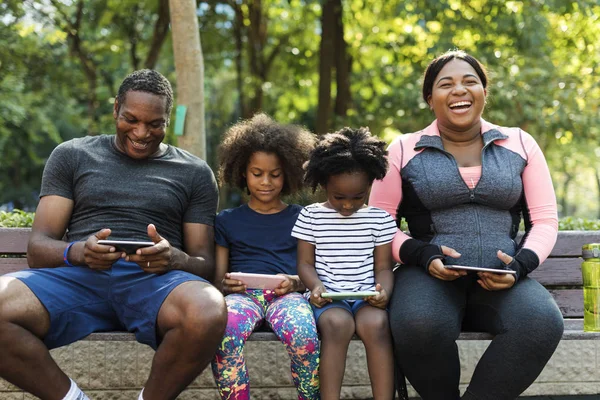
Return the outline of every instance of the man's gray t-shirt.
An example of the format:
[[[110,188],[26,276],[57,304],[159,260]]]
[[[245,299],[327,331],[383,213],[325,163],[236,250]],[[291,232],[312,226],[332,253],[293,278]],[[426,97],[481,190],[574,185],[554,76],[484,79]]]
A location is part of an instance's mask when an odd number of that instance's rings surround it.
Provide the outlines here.
[[[168,240],[173,247],[183,249],[183,223],[196,223],[213,225],[218,201],[218,190],[214,175],[206,162],[184,150],[171,146],[159,157],[136,160],[117,150],[114,143],[114,135],[102,135],[74,139],[58,145],[52,153],[44,169],[40,196],[55,195],[74,200],[74,208],[68,226],[67,241],[84,240],[105,227],[112,229],[110,239],[133,240],[148,240],[147,224],[154,223],[159,234]]]

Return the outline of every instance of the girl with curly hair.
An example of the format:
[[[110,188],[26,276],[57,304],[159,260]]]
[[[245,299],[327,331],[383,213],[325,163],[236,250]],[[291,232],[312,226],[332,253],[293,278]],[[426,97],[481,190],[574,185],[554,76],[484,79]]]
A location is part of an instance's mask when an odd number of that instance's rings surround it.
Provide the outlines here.
[[[393,399],[394,393],[394,368],[392,342],[386,308],[393,286],[391,243],[397,228],[387,211],[365,205],[373,181],[385,177],[387,169],[385,143],[370,134],[366,128],[355,129],[345,128],[335,133],[324,135],[315,148],[306,167],[305,182],[315,190],[320,185],[326,193],[327,202],[311,204],[302,210],[291,234],[298,239],[298,273],[302,281],[311,292],[310,299],[322,340],[320,374],[322,399],[339,399],[345,367],[346,355],[351,338],[356,333],[365,345],[368,368],[374,399]],[[334,301],[328,296],[332,293],[344,293],[346,300]],[[375,295],[364,297],[363,291],[373,291]],[[350,299],[360,296],[356,301]]]
[[[298,393],[298,399],[319,399],[318,363],[319,359],[319,344],[314,317],[308,302],[300,293],[306,290],[296,273],[296,241],[290,234],[302,206],[283,203],[282,195],[292,194],[302,187],[303,166],[315,144],[315,136],[299,126],[279,124],[264,114],[259,114],[250,119],[236,124],[227,131],[219,149],[219,179],[221,185],[226,184],[246,190],[249,195],[248,203],[236,208],[225,210],[218,214],[215,221],[216,267],[215,283],[225,295],[228,311],[228,321],[225,335],[212,363],[213,374],[222,399],[250,399],[249,378],[243,354],[245,342],[255,329],[266,323],[285,345],[291,359],[292,378]],[[232,278],[231,272],[254,273],[283,276],[283,281],[273,290],[250,289],[240,280]]]

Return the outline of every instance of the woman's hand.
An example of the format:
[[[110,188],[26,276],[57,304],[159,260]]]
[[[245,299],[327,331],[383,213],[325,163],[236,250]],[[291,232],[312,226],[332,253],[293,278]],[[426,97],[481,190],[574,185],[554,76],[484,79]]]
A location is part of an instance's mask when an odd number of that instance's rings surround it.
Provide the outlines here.
[[[284,281],[282,281],[274,291],[276,295],[281,296],[289,293],[294,292],[304,291],[305,288],[300,279],[297,275],[277,274],[286,278]]]
[[[387,292],[380,284],[376,284],[375,290],[379,292],[379,295],[369,297],[365,299],[370,305],[385,310],[389,301],[389,296]]]
[[[446,281],[452,281],[458,278],[467,274],[467,271],[463,270],[454,270],[445,268],[445,267],[441,259],[435,259],[431,261],[428,267],[429,274],[434,277]],[[446,246],[441,246],[442,252],[445,256],[454,258],[458,258],[462,255],[455,250]]]
[[[222,293],[225,295],[235,293],[244,293],[247,289],[243,282],[236,279],[231,279],[230,274],[226,273],[224,278],[222,279],[220,288]]]
[[[323,285],[317,285],[311,292],[310,299],[310,303],[314,305],[315,307],[320,308],[326,304],[332,302],[332,299],[328,298],[323,298],[322,299],[321,294],[327,291],[326,290]]]
[[[495,291],[509,289],[515,284],[516,280],[515,276],[511,274],[502,274],[487,272],[479,272],[478,274],[479,278],[478,282],[480,286],[489,291]],[[497,253],[497,257],[506,265],[510,264],[514,258],[499,250]]]

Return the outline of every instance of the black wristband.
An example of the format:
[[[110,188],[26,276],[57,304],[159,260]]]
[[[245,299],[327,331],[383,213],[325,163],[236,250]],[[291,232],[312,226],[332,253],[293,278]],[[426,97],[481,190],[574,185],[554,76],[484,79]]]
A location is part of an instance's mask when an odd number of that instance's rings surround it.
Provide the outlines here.
[[[512,262],[505,266],[513,270],[517,273],[515,277],[516,282],[518,282],[520,278],[526,276],[531,272],[536,269],[539,265],[539,259],[536,253],[529,249],[521,248],[515,255]]]
[[[400,258],[404,264],[415,265],[422,267],[428,272],[428,265],[435,259],[443,259],[445,258],[442,251],[441,246],[432,244],[415,239],[407,239],[402,245],[399,254]]]

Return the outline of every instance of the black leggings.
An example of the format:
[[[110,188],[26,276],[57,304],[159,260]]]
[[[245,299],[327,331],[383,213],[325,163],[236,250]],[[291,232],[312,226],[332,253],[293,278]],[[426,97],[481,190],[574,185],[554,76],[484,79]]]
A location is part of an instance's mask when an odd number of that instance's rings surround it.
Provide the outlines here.
[[[493,292],[485,290],[476,283],[477,275],[471,274],[451,282],[446,282],[430,276],[422,268],[411,266],[402,266],[395,271],[395,287],[390,303],[390,320],[396,359],[411,384],[424,400],[452,400],[459,399],[460,364],[456,342],[461,330],[488,332],[496,335],[478,363],[463,399],[476,399],[513,400],[533,383],[544,367],[558,345],[564,329],[562,315],[550,294],[537,281],[524,277],[511,289]]]

